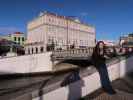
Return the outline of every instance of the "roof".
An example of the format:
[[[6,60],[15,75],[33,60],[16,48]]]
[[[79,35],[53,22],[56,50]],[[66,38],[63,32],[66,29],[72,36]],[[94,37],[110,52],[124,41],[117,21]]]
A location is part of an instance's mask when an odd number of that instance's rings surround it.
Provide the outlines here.
[[[12,34],[24,34],[21,32],[15,32]]]
[[[39,14],[39,17],[46,15],[50,15],[54,16],[65,19],[73,21],[76,23],[83,24],[87,26],[89,26],[94,27],[94,26],[84,22],[78,19],[80,21],[76,21],[78,17],[74,16],[67,16],[59,15],[59,14],[46,11],[42,12]],[[33,19],[34,20],[37,18]],[[30,20],[30,22],[31,22],[31,21]]]

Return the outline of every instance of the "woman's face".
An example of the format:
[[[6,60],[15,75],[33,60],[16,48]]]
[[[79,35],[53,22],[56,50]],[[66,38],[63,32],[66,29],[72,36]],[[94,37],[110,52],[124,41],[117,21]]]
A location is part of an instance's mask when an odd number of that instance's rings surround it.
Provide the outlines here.
[[[103,42],[99,43],[99,48],[102,49],[104,48],[104,44],[102,43]]]

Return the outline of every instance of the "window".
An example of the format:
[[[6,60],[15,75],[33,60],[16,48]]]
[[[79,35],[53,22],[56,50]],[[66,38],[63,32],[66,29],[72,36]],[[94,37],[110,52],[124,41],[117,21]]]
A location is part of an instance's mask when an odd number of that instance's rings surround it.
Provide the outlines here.
[[[38,48],[36,46],[36,53],[38,53]]]
[[[51,42],[51,37],[48,37],[48,43]]]
[[[24,37],[22,37],[22,41],[24,41]]]
[[[53,21],[51,20],[53,19],[49,18],[49,22]]]
[[[44,52],[44,48],[42,46],[40,49],[41,52]]]
[[[34,49],[32,47],[32,55],[34,53]]]
[[[18,37],[18,41],[20,41],[20,37]]]
[[[16,37],[14,37],[14,41],[16,41]]]

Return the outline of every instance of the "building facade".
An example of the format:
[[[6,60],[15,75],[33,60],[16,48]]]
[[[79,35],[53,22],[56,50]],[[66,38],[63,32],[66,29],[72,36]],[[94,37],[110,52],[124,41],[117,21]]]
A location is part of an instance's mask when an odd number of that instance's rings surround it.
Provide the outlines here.
[[[25,51],[24,53],[24,47],[12,41],[6,39],[0,38],[0,58],[3,57],[7,56],[5,57],[9,56],[13,56],[24,55]]]
[[[25,47],[26,54],[31,54],[35,53],[44,52],[48,50],[48,46],[49,46],[52,44],[54,44],[55,49],[69,49],[73,44],[74,48],[77,48],[94,47],[95,45],[95,28],[92,26],[85,24],[81,22],[77,19],[72,19],[71,17],[61,16],[53,13],[46,12],[42,13],[36,18],[28,23],[27,28],[27,39]]]
[[[0,36],[2,39],[7,39],[5,40],[11,41],[23,46],[25,42],[26,38],[25,39],[25,34],[20,32],[14,32],[14,33],[2,36]]]
[[[126,36],[122,36],[120,37],[120,41],[119,42],[120,46],[125,47],[133,47],[133,33],[130,33]]]

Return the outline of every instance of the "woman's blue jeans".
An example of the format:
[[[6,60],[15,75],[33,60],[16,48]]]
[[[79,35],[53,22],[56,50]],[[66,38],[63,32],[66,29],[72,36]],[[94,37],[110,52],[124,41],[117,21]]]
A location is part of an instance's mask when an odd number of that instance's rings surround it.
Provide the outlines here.
[[[111,84],[108,73],[106,64],[102,64],[99,66],[97,66],[97,70],[98,70],[100,76],[101,84],[104,90],[109,93],[111,94],[115,92],[112,87]]]

